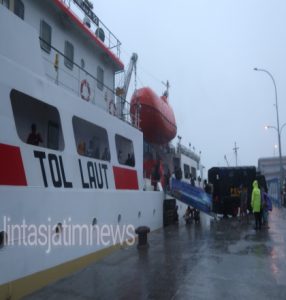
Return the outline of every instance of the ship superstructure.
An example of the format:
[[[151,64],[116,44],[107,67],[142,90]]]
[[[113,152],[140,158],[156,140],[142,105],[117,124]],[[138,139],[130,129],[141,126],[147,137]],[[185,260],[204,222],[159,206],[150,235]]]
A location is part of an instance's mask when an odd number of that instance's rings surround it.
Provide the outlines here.
[[[94,259],[94,254],[119,242],[118,238],[111,244],[93,243],[87,247],[78,244],[79,234],[75,237],[75,245],[68,247],[60,245],[48,252],[45,247],[25,247],[25,239],[20,232],[11,235],[6,226],[10,224],[44,225],[53,227],[47,238],[59,239],[63,231],[62,227],[66,222],[70,225],[108,225],[115,229],[130,224],[135,227],[146,224],[153,230],[162,226],[163,191],[144,191],[143,164],[143,140],[141,131],[131,122],[131,118],[118,116],[115,108],[115,74],[125,68],[119,57],[120,42],[100,21],[89,9],[81,20],[78,15],[86,1],[34,0],[24,1],[1,1],[0,10],[0,91],[1,95],[0,126],[0,191],[1,195],[0,226],[0,256],[1,268],[0,277],[1,295],[16,297],[19,286],[23,287],[23,295],[31,290],[36,278],[44,278],[38,286],[48,282],[48,273],[55,272],[54,280],[60,275],[65,275],[69,266],[75,264],[85,266],[77,260],[81,258],[90,260]],[[133,236],[125,232],[124,240]],[[23,284],[27,278],[31,279],[30,284]],[[80,7],[73,11],[75,5]]]
[[[157,192],[146,187],[143,166],[143,135],[138,127],[140,123],[137,115],[130,116],[129,106],[123,96],[115,92],[115,75],[125,69],[120,59],[120,42],[95,14],[89,1],[75,0],[71,1],[55,0],[0,0],[0,7],[0,133],[0,266],[0,299],[16,299],[91,262],[122,241],[128,241],[134,237],[134,231],[125,229],[131,224],[133,229],[144,224],[152,230],[160,228],[163,222],[163,206],[164,194],[161,187]],[[102,229],[106,224],[110,231],[119,230],[122,236],[118,235],[104,243],[97,238],[101,235],[96,229]],[[30,237],[20,230],[11,231],[9,225],[24,225],[42,236],[39,241],[36,235]],[[72,227],[92,229],[87,236],[77,230],[67,245],[62,242],[62,236],[69,236]],[[180,205],[178,213],[183,214],[185,209],[184,205]]]

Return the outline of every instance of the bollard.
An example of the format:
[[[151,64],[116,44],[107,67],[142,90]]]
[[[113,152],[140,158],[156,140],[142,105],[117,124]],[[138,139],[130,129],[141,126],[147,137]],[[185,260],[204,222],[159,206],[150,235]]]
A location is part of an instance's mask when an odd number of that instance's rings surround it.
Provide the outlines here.
[[[137,228],[136,227],[135,233],[138,234],[138,243],[137,247],[138,249],[142,248],[146,248],[149,247],[147,236],[147,235],[150,231],[150,228],[146,226],[141,226]]]

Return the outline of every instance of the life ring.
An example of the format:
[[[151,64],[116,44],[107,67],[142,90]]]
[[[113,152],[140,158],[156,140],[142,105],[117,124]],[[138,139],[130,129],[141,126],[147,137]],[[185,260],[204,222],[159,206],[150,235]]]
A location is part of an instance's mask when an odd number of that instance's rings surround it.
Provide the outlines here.
[[[117,114],[116,113],[116,108],[115,103],[111,100],[109,103],[109,113],[113,115]]]
[[[83,100],[90,101],[91,90],[90,87],[89,82],[85,79],[81,81],[80,91],[81,97]],[[86,93],[85,91],[87,91],[87,95]]]

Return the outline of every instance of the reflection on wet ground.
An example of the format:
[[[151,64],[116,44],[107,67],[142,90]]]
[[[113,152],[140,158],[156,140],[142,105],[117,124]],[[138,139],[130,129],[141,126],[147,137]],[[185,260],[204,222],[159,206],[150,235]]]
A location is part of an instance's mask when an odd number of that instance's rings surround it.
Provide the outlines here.
[[[124,248],[68,278],[62,280],[26,298],[28,300],[50,299],[54,300],[61,299],[169,299],[266,299],[286,299],[286,264],[285,259],[286,243],[286,209],[275,209],[270,216],[270,228],[257,231],[253,230],[253,220],[240,222],[236,218],[215,221],[207,216],[202,216],[200,224],[185,225],[181,223],[149,234],[149,242],[150,246],[148,250],[140,251],[135,247]]]

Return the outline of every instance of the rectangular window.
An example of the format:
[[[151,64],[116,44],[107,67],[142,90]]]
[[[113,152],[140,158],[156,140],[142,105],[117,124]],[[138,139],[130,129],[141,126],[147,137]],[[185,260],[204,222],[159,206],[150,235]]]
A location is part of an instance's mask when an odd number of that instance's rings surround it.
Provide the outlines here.
[[[45,52],[50,53],[51,49],[51,45],[52,29],[50,25],[43,20],[41,20],[40,27],[40,43],[41,47]]]
[[[111,157],[110,156],[110,151],[107,132],[105,129],[92,123],[78,117],[74,116],[72,122],[73,122],[74,136],[78,154],[89,157],[106,161],[110,161]]]
[[[192,167],[191,168],[191,174],[194,179],[198,178],[197,177],[197,172],[196,168]]]
[[[64,63],[66,67],[72,70],[73,69],[74,55],[74,48],[72,44],[70,42],[66,41],[65,42],[65,48],[64,52],[65,56]]]
[[[23,2],[20,0],[16,0],[14,4],[14,11],[17,16],[24,20],[24,14],[25,8]]]
[[[12,90],[10,94],[11,101],[17,132],[19,137],[23,142],[31,145],[38,146],[55,150],[64,150],[64,142],[59,112],[55,107],[41,101],[16,90]]]
[[[48,133],[47,144],[48,148],[52,149],[56,149],[55,150],[59,148],[59,133],[60,131],[59,126],[58,124],[51,121],[49,121],[48,124]]]
[[[97,88],[101,90],[103,90],[104,84],[104,70],[100,67],[98,65],[97,72]]]
[[[134,167],[135,165],[135,160],[134,153],[133,142],[130,140],[122,136],[117,134],[115,137],[116,146],[118,161],[120,164],[129,166]]]
[[[2,0],[1,2],[5,7],[9,9],[10,5],[10,1],[8,0]]]
[[[186,179],[190,178],[190,166],[186,164],[183,165],[184,171],[184,178]]]

